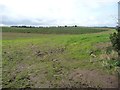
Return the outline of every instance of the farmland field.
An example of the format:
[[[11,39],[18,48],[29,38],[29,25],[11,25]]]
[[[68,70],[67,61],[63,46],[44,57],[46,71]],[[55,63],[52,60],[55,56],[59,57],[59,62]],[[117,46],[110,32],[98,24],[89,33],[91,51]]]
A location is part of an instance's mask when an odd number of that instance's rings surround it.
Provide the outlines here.
[[[119,62],[116,61],[117,53],[112,49],[111,44],[109,38],[110,33],[114,32],[114,29],[104,28],[99,28],[77,27],[62,27],[40,28],[23,28],[7,27],[3,27],[2,30],[2,80],[2,84],[4,88],[10,88],[8,87],[15,88],[50,88],[48,87],[55,88],[68,88],[75,87],[79,88],[81,87],[108,88],[117,88],[118,86],[117,69]],[[93,52],[94,56],[90,56],[90,52]]]

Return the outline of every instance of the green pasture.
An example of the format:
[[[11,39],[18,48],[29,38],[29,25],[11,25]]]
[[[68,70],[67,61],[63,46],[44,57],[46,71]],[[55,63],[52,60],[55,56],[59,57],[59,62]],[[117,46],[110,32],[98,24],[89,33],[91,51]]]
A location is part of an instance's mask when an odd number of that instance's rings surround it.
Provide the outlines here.
[[[24,28],[10,27],[11,28],[7,27],[3,27],[2,30],[2,32],[11,32],[26,33],[34,33],[49,34],[78,34],[93,33],[105,31],[108,29],[106,28],[99,28],[85,27],[47,27],[41,28],[43,27],[37,28]]]
[[[109,38],[110,33],[111,33],[115,30],[113,29],[82,28],[76,27],[71,28],[67,27],[62,28],[12,28],[4,27],[2,30],[2,53],[3,79],[3,87],[21,88],[31,87],[29,88],[36,87],[62,87],[61,81],[64,79],[64,80],[68,80],[68,77],[69,73],[70,73],[76,69],[84,69],[91,70],[93,69],[98,70],[107,74],[114,74],[115,72],[115,67],[117,66],[117,62],[112,60],[113,59],[117,57],[115,52],[112,50]],[[93,51],[96,56],[95,58],[90,56],[90,51]],[[107,61],[106,55],[111,59]],[[72,84],[71,82],[71,86],[75,86]]]

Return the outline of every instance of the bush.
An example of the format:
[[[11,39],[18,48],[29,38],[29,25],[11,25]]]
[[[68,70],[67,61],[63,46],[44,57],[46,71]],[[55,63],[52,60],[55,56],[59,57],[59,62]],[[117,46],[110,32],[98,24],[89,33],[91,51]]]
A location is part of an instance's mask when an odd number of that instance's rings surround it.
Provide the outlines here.
[[[111,69],[116,67],[120,67],[120,61],[116,60],[103,60],[102,65],[108,69]]]
[[[118,27],[116,28],[117,32],[114,32],[114,33],[110,35],[110,39],[113,47],[116,52],[117,50],[119,59],[120,57],[120,27]]]

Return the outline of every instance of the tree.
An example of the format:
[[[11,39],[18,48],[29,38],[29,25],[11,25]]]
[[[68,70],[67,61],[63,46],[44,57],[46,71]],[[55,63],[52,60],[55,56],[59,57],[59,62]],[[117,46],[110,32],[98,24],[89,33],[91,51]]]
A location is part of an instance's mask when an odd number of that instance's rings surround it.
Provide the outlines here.
[[[76,27],[77,27],[77,25],[73,26]]]
[[[67,27],[67,25],[64,26]]]
[[[118,32],[114,32],[114,33],[110,35],[110,39],[113,47],[116,52],[117,50],[118,56],[119,59],[120,57],[120,27],[117,27],[116,30]]]

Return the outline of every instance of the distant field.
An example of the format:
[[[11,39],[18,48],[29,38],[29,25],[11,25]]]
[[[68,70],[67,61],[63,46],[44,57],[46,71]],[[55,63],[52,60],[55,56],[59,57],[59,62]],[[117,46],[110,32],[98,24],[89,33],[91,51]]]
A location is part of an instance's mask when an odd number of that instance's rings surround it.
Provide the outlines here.
[[[12,32],[27,33],[34,33],[49,34],[78,34],[93,33],[102,32],[108,30],[108,28],[96,28],[88,27],[90,28],[84,27],[53,27],[39,28],[22,28],[10,27],[12,28],[7,27],[3,27],[2,30],[2,32]]]
[[[78,87],[76,88],[85,87],[93,87],[106,88],[117,87],[118,85],[118,81],[116,75],[116,71],[117,63],[115,59],[117,56],[116,52],[112,50],[111,44],[109,38],[110,32],[111,34],[114,30],[115,29],[91,28],[70,27],[50,28],[12,28],[4,27],[2,30],[2,34],[3,38],[2,43],[2,54],[3,78],[2,77],[3,83],[3,87],[22,88],[38,88],[51,87],[55,88],[62,87],[62,88],[69,87],[67,88],[74,87]],[[93,53],[96,57],[89,56],[91,51],[93,51]]]

